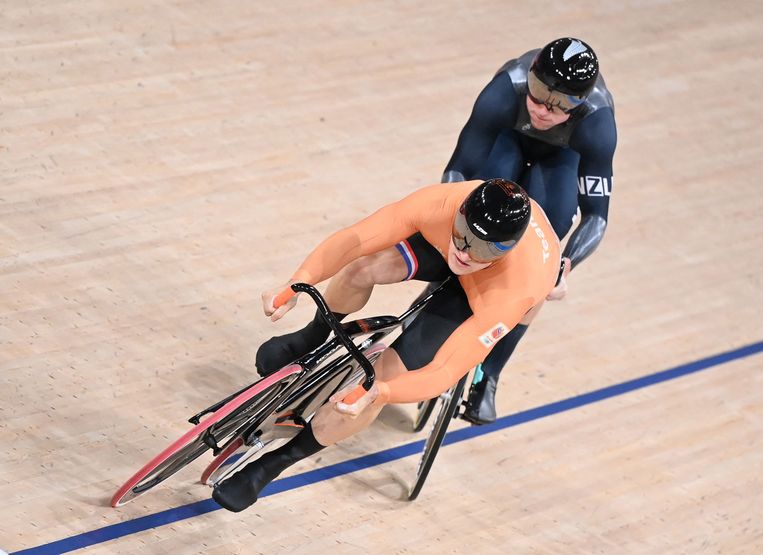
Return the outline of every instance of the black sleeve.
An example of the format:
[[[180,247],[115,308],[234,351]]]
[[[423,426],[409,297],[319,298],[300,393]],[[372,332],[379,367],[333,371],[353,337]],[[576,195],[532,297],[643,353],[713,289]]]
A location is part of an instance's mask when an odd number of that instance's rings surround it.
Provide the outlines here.
[[[506,72],[501,72],[483,89],[476,101],[470,117],[460,134],[456,148],[443,173],[451,176],[447,181],[454,181],[456,175],[465,180],[474,179],[486,161],[498,135],[502,130],[513,126],[517,112],[517,96],[510,78]]]
[[[577,151],[581,156],[578,168],[578,202],[581,212],[581,222],[572,235],[564,251],[564,256],[570,258],[573,268],[592,253],[602,240],[607,224],[608,211],[613,181],[613,160],[617,139],[614,115],[610,108],[602,108],[583,120],[578,126],[570,142],[570,147]]]

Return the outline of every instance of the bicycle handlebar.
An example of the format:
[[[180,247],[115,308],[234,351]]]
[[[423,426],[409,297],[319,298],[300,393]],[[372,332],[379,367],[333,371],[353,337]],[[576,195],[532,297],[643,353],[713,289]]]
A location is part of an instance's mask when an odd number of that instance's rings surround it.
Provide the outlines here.
[[[296,293],[303,292],[309,295],[317,306],[318,310],[339,341],[364,370],[366,377],[365,381],[342,400],[347,404],[352,404],[370,390],[375,380],[374,368],[370,362],[357,347],[343,329],[341,324],[329,308],[324,299],[315,287],[305,283],[296,283],[291,285],[290,289],[283,292],[276,297],[275,305],[277,300],[282,300],[279,306],[290,299]]]

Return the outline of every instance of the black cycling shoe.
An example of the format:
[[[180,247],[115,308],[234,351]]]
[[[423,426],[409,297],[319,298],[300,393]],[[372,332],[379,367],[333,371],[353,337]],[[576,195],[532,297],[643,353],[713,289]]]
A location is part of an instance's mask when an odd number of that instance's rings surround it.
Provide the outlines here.
[[[261,345],[256,354],[255,362],[258,373],[264,377],[269,375],[289,364],[313,350],[321,346],[330,334],[331,329],[317,310],[313,320],[300,330],[280,336],[273,337]],[[348,315],[334,312],[334,316],[340,321]]]
[[[292,333],[274,337],[263,343],[257,351],[255,361],[258,374],[264,377],[271,374],[323,344],[329,334],[306,334],[303,329]]]
[[[248,465],[228,479],[215,486],[212,496],[215,501],[224,508],[233,512],[241,512],[256,502],[259,493],[274,477],[268,476],[266,471],[255,462]]]
[[[462,417],[471,423],[477,425],[489,424],[496,421],[495,396],[498,378],[485,374],[482,380],[471,387],[465,410]]]

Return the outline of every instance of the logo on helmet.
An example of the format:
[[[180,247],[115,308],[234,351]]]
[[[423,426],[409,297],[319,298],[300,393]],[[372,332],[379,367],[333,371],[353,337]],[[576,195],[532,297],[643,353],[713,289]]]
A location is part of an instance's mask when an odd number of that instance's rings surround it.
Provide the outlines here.
[[[587,47],[580,41],[576,39],[571,39],[570,43],[565,50],[563,54],[563,60],[568,61],[572,57],[576,55],[587,51]]]
[[[475,222],[472,222],[471,226],[475,228],[479,231],[485,236],[487,235],[487,232]]]

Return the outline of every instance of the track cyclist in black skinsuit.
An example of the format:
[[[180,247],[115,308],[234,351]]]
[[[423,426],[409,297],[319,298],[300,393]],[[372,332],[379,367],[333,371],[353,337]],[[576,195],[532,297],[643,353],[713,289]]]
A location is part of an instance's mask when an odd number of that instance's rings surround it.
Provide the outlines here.
[[[575,38],[562,38],[505,63],[478,97],[470,117],[460,134],[456,148],[444,172],[442,182],[449,182],[500,177],[518,182],[543,209],[558,237],[563,239],[572,227],[579,206],[581,215],[580,223],[571,236],[563,253],[565,268],[561,281],[547,299],[562,300],[567,290],[566,278],[570,271],[591,254],[602,240],[607,224],[608,206],[612,188],[612,164],[616,143],[616,131],[613,100],[599,72],[597,57],[589,45]],[[499,375],[538,310],[534,310],[495,346],[482,365],[483,380],[474,387],[464,416],[477,425],[496,420],[495,391]],[[268,340],[257,353],[257,369],[262,374],[271,373],[322,343],[330,333],[318,314],[303,330]],[[396,282],[394,265],[411,265],[410,257],[385,251],[378,256],[362,258],[346,268],[332,280],[338,282],[334,290],[341,291],[342,281],[368,285]],[[331,283],[326,294],[327,303],[334,310]]]
[[[568,234],[579,206],[581,215],[580,224],[572,234],[563,253],[566,265],[564,277],[592,253],[602,240],[606,228],[613,176],[613,158],[617,140],[613,100],[598,70],[598,60],[590,46],[577,38],[561,38],[506,63],[479,95],[443,176],[445,182],[501,176],[519,182],[532,198],[541,204],[560,240]],[[481,366],[485,377],[474,389],[464,416],[477,425],[496,420],[495,391],[499,375],[535,314],[514,328],[493,350]],[[566,278],[549,296],[549,300],[560,300],[566,293]]]

